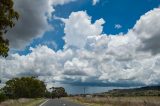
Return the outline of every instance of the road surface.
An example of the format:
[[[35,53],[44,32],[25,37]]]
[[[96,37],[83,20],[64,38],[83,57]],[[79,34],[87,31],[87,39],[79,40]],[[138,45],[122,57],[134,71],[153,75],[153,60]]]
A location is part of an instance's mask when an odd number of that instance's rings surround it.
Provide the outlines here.
[[[77,104],[70,101],[69,101],[62,99],[51,99],[47,101],[40,105],[41,106],[85,106],[83,105]]]

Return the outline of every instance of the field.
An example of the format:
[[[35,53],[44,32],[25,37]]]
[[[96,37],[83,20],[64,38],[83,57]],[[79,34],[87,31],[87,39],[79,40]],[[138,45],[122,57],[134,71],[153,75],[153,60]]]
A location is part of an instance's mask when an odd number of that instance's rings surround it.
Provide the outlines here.
[[[160,97],[151,97],[147,96],[149,97],[145,96],[147,97],[74,97],[68,98],[71,100],[75,102],[81,103],[86,105],[87,106],[160,106]]]
[[[1,103],[0,106],[38,106],[46,100],[44,99],[19,99],[17,100],[9,100]]]

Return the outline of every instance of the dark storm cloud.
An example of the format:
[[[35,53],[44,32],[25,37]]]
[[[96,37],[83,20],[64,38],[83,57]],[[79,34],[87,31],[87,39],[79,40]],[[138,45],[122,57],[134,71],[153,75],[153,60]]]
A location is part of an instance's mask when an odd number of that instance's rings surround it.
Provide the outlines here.
[[[144,44],[141,48],[140,46],[140,50],[149,51],[151,51],[152,54],[155,55],[160,53],[160,33],[158,34],[156,35],[158,36],[155,36],[149,39],[143,40],[143,44]]]
[[[11,47],[16,48],[22,48],[34,38],[42,36],[45,32],[51,28],[47,21],[47,16],[45,15],[49,14],[50,11],[51,13],[51,8],[49,6],[48,2],[47,2],[44,0],[38,0],[38,3],[37,0],[14,0],[15,4],[14,6],[15,10],[19,12],[20,17],[15,27],[8,32],[6,37],[10,40],[10,43]]]
[[[139,37],[142,43],[140,47],[139,46],[138,50],[145,51],[145,52],[150,51],[153,55],[158,54],[160,53],[160,14],[159,12],[160,8],[156,9],[150,11],[141,17],[141,21],[140,19],[135,26],[135,32],[137,33],[137,37]]]

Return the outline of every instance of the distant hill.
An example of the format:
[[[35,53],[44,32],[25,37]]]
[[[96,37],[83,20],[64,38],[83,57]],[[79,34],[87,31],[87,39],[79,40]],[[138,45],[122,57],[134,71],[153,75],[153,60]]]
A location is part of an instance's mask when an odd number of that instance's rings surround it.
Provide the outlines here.
[[[137,88],[127,89],[114,89],[107,92],[102,93],[94,94],[94,96],[160,96],[160,86],[148,86],[144,87]]]
[[[135,88],[135,91],[136,89],[139,90],[160,90],[160,86],[145,86],[147,87]]]

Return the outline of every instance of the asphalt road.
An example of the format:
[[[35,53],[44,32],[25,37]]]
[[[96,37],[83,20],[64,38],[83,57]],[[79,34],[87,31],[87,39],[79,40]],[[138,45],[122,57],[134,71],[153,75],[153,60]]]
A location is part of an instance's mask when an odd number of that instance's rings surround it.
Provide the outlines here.
[[[62,99],[51,99],[41,105],[39,106],[85,106],[83,105],[77,104],[70,101],[69,101]]]

